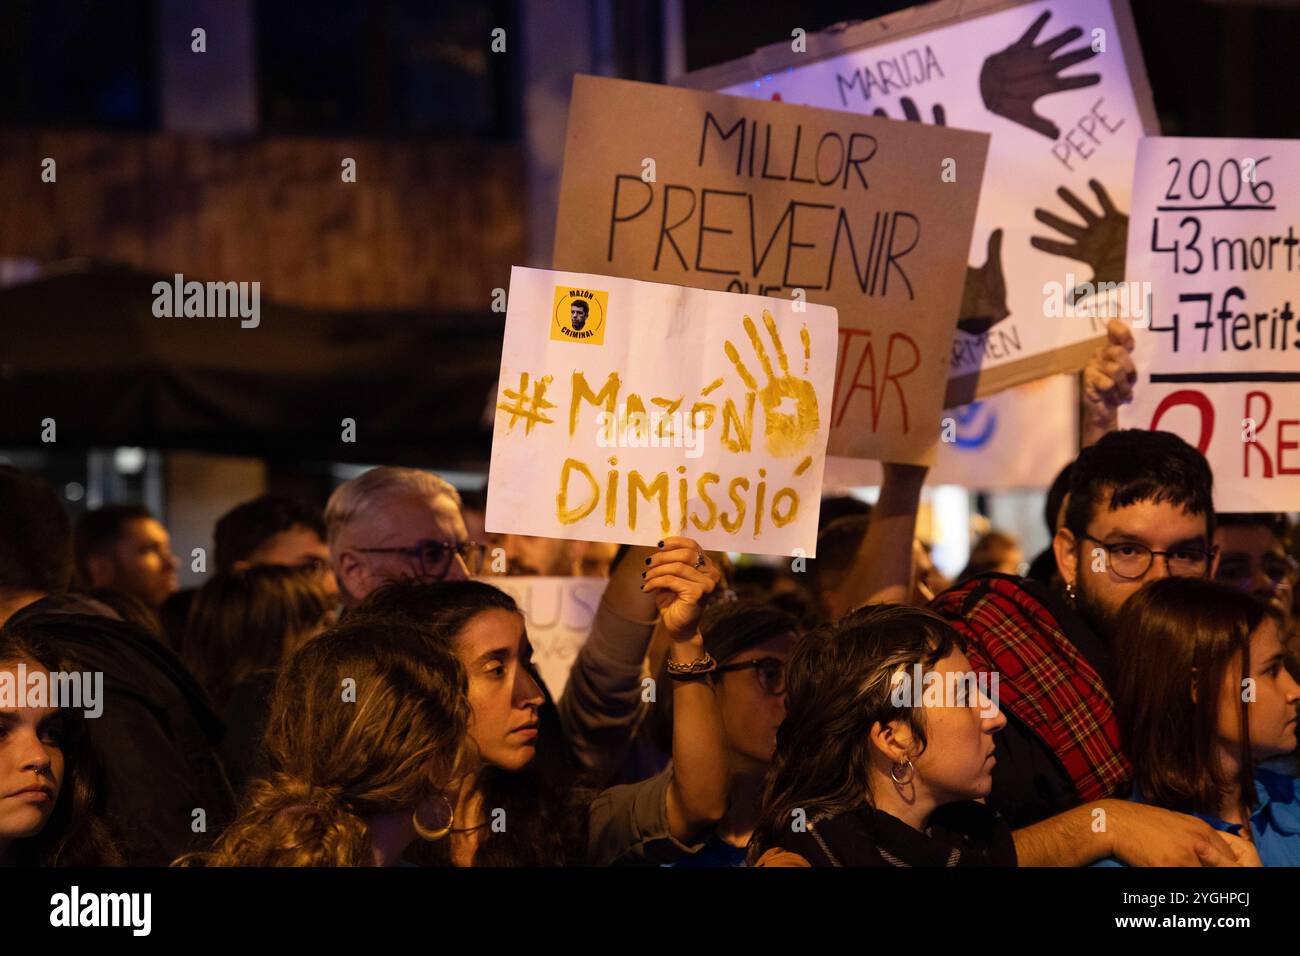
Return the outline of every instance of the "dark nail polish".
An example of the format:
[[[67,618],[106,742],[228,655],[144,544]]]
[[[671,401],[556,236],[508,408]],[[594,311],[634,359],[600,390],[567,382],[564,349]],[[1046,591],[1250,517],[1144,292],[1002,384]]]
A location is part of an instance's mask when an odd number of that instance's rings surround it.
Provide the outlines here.
[[[646,577],[647,573],[648,572],[643,571],[640,576],[644,579]]]
[[[651,559],[646,557],[645,562],[647,566],[651,564]]]
[[[664,547],[664,542],[665,541],[661,540],[657,543],[657,547],[662,548]]]

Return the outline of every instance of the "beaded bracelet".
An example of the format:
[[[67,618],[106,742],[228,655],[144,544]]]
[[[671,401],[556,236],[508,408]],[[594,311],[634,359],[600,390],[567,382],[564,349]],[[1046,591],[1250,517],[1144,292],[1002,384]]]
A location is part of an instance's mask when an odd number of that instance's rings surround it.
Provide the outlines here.
[[[675,679],[690,678],[707,674],[716,668],[717,662],[706,650],[703,657],[686,664],[679,664],[670,659],[666,663],[666,670],[669,677]]]

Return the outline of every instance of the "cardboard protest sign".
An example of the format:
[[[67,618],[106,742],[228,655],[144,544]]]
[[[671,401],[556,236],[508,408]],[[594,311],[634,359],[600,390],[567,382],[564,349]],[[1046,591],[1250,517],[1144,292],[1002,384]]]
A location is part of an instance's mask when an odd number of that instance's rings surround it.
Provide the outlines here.
[[[1216,509],[1229,512],[1293,511],[1300,500],[1300,323],[1294,309],[1300,302],[1300,192],[1293,175],[1300,166],[1300,141],[1181,138],[1149,138],[1139,148],[1128,249],[1128,282],[1149,286],[1152,301],[1149,327],[1135,329],[1138,380],[1133,404],[1121,409],[1121,425],[1176,432],[1207,455],[1214,472]]]
[[[721,293],[604,276],[519,268],[512,270],[487,493],[486,531],[650,545],[670,534],[689,535],[708,549],[814,556],[821,480],[831,413],[837,322],[834,308],[756,296]]]
[[[748,58],[687,76],[684,83],[724,92],[989,132],[991,140],[957,333],[950,354],[952,380],[945,405],[953,407],[1050,373],[1082,369],[1105,328],[1093,286],[1122,280],[1132,170],[1138,138],[1159,131],[1127,0],[1050,0],[1046,2],[977,1],[927,4],[840,30],[806,37],[806,52],[797,52],[797,40],[765,47]]]
[[[833,454],[911,462],[925,461],[932,454],[987,141],[983,135],[648,84],[581,76],[574,78],[553,261],[557,268],[601,273],[836,306],[840,321],[834,402],[824,406]]]
[[[941,420],[941,440],[936,460],[927,477],[928,485],[958,485],[974,490],[997,492],[1047,487],[1058,471],[1076,456],[1078,447],[1078,384],[1075,376],[1053,375],[943,413]],[[832,457],[828,459],[823,482],[826,488],[880,485],[882,472],[879,463]]]
[[[561,698],[572,665],[588,636],[607,583],[607,579],[591,577],[491,576],[481,579],[513,596],[523,614],[530,643],[533,649],[533,660],[553,699]]]

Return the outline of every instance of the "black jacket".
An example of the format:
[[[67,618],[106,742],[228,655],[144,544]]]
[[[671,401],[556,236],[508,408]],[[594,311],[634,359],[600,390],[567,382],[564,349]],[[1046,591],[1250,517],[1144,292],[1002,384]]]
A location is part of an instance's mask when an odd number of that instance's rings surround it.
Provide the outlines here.
[[[809,820],[803,832],[792,831],[783,837],[779,846],[802,856],[815,867],[882,867],[1016,866],[1016,854],[1011,831],[998,814],[984,805],[971,801],[961,801],[940,807],[932,814],[928,832],[921,832],[889,814],[864,805],[854,810],[833,816],[819,816]]]
[[[86,721],[88,742],[99,768],[102,810],[128,865],[166,866],[179,854],[208,846],[234,816],[234,796],[215,752],[225,729],[198,683],[175,654],[143,630],[129,623],[91,614],[65,612],[59,599],[44,599],[18,613],[8,624],[42,629],[84,670],[104,672],[102,715]]]

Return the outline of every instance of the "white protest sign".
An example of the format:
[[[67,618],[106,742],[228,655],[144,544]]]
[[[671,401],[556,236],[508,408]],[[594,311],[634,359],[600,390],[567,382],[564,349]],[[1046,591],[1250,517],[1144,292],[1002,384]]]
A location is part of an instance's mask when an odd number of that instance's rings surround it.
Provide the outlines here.
[[[687,534],[709,549],[814,557],[819,499],[829,426],[838,326],[835,308],[775,298],[710,291],[605,276],[514,267],[512,271],[487,494],[486,531],[649,545],[671,534]]]
[[[1075,376],[1053,375],[943,413],[941,421],[939,452],[926,480],[929,485],[958,485],[972,490],[998,492],[1046,488],[1060,469],[1076,456],[1078,447],[1078,388]],[[874,486],[882,482],[880,463],[829,456],[824,481],[827,488]]]
[[[1159,130],[1126,0],[1051,0],[1025,3],[937,3],[911,8],[865,23],[807,37],[807,52],[792,50],[790,43],[767,46],[745,60],[690,74],[684,82],[728,93],[991,133],[957,334],[952,346],[947,407],[1048,375],[1082,368],[1106,326],[1103,308],[1123,312],[1131,303],[1086,294],[1100,284],[1122,282],[1133,161],[1139,137]]]
[[[1078,446],[1078,388],[1075,376],[1054,375],[944,413],[941,425],[941,444],[936,464],[927,480],[932,484],[956,484],[985,491],[1007,491],[1047,487],[1060,469],[1077,455]]]
[[[1300,141],[1190,138],[1148,138],[1139,149],[1128,250],[1128,282],[1150,283],[1152,300],[1149,328],[1135,328],[1138,377],[1133,404],[1120,410],[1123,426],[1174,431],[1207,455],[1214,472],[1216,509],[1229,512],[1294,511],[1300,502],[1300,324],[1293,308],[1300,299],[1300,190],[1294,180],[1300,166]]]
[[[600,601],[608,583],[607,579],[591,577],[492,576],[480,579],[507,593],[517,602],[524,617],[529,640],[533,650],[532,659],[554,700],[561,698],[572,665],[588,637]]]

